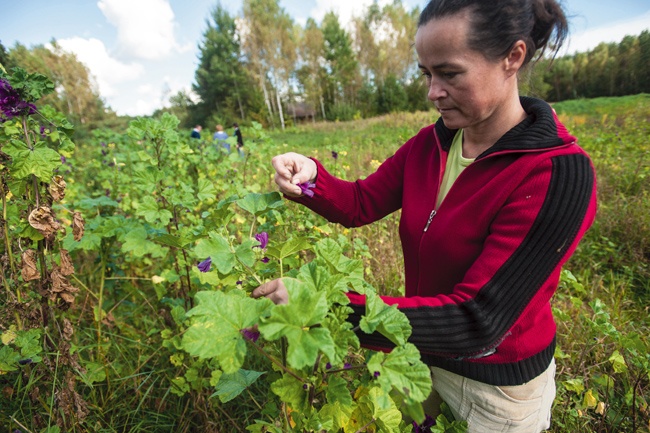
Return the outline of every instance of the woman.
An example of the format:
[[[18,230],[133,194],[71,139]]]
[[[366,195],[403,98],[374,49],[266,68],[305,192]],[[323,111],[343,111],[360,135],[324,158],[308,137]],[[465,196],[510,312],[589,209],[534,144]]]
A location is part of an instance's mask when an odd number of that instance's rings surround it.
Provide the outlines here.
[[[557,50],[568,32],[565,15],[555,0],[508,0],[493,2],[478,0],[431,0],[422,12],[415,40],[419,66],[427,80],[428,96],[441,114],[437,123],[422,129],[366,179],[348,183],[332,176],[318,161],[291,152],[272,159],[280,191],[332,221],[351,227],[371,223],[401,208],[400,234],[405,262],[406,297],[382,297],[387,304],[396,305],[409,319],[414,331],[409,341],[416,345],[432,371],[434,389],[430,401],[446,401],[457,419],[468,420],[469,432],[538,432],[550,427],[550,412],[555,393],[554,372],[555,327],[549,302],[557,287],[561,269],[594,219],[596,205],[595,178],[591,161],[544,101],[518,96],[517,74],[538,52],[554,41]],[[267,296],[276,302],[287,302],[287,293],[280,279],[258,287],[253,296]],[[349,293],[354,322],[365,312],[364,296]],[[361,340],[366,347],[381,349],[391,344],[376,334]],[[309,181],[316,184],[312,198],[302,196],[299,184]]]

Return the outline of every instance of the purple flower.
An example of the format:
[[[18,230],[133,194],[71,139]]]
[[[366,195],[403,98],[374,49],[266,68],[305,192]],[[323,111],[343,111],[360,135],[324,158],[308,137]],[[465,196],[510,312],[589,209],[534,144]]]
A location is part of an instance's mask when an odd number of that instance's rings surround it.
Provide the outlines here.
[[[261,260],[261,262],[266,264],[267,263],[271,260],[269,258],[265,256],[265,258],[264,256]]]
[[[332,364],[329,362],[327,362],[326,365],[326,369],[328,369],[328,370],[332,368]]]
[[[349,363],[344,363],[344,369],[351,369],[351,364]]]
[[[338,157],[338,153],[335,151],[331,151],[331,154],[334,160],[335,158],[335,161]]]
[[[413,432],[416,433],[430,433],[431,431],[431,427],[435,426],[436,424],[435,419],[429,415],[425,415],[425,419],[422,423],[418,425],[415,421],[412,422],[413,428]]]
[[[242,280],[238,280],[236,283],[236,285],[242,285],[243,283],[243,281]]]
[[[0,115],[4,116],[4,118],[0,117],[0,121],[3,122],[22,115],[30,115],[36,113],[36,106],[23,100],[18,92],[14,89],[6,79],[0,77]]]
[[[208,257],[208,258],[200,262],[197,266],[200,272],[205,272],[203,273],[210,271],[212,260],[211,262],[211,257]]]
[[[60,159],[62,164],[65,164],[66,162],[66,157],[62,155],[61,154]]]
[[[268,233],[266,232],[262,232],[260,233],[255,235],[254,238],[261,243],[257,245],[253,247],[258,247],[262,249],[262,250],[266,249],[268,242]]]
[[[380,372],[379,371],[375,371],[373,375],[375,377],[373,378],[378,378],[380,376]]]
[[[311,198],[312,197],[314,196],[314,192],[310,189],[312,189],[317,185],[311,182],[306,182],[304,183],[298,184],[303,194]]]
[[[255,328],[247,328],[240,330],[240,332],[244,337],[245,338],[253,342],[257,341],[260,335],[260,332]]]
[[[303,389],[307,390],[308,389],[308,385],[307,384],[303,384]]]

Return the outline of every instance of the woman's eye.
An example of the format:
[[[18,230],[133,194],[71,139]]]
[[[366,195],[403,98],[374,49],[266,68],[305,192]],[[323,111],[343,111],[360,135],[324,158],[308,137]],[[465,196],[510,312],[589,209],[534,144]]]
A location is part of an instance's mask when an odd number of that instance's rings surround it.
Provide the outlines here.
[[[441,73],[442,77],[446,79],[451,79],[457,76],[459,74],[456,72],[443,72],[445,73]]]

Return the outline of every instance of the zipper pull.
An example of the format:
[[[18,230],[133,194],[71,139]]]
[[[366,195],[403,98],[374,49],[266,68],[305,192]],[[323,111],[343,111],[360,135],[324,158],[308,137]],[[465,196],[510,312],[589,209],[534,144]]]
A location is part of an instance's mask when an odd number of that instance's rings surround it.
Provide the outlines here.
[[[437,212],[435,211],[437,210],[433,209],[430,214],[424,229],[424,233],[425,232],[428,230],[429,226]]]

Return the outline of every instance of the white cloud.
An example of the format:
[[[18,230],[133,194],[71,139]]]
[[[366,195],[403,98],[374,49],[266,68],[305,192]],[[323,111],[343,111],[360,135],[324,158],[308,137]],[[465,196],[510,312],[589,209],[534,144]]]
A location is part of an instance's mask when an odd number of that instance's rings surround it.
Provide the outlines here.
[[[126,81],[130,81],[136,79],[144,73],[144,67],[137,63],[124,63],[112,57],[108,52],[102,41],[94,38],[88,39],[74,37],[67,39],[61,39],[57,41],[58,45],[65,51],[73,53],[78,57],[76,58],[89,69],[91,75],[95,77],[98,87],[99,92],[103,98],[109,98],[115,95],[115,85]]]
[[[606,26],[597,27],[574,35],[570,35],[566,49],[562,49],[560,54],[572,54],[576,52],[585,52],[594,48],[599,44],[603,42],[620,42],[625,36],[630,35],[634,36],[638,35],[644,30],[650,29],[650,10],[632,19],[615,22]]]
[[[119,42],[121,51],[126,55],[149,60],[164,58],[175,52],[184,52],[192,49],[191,45],[180,46],[175,39],[174,31],[177,25],[173,10],[167,0],[99,0],[97,5],[109,22],[117,28]]]

